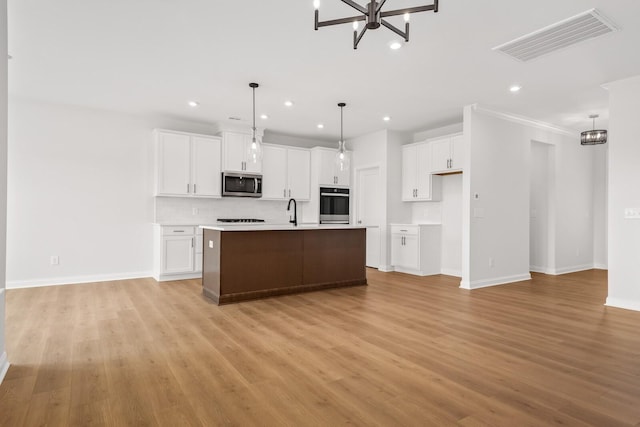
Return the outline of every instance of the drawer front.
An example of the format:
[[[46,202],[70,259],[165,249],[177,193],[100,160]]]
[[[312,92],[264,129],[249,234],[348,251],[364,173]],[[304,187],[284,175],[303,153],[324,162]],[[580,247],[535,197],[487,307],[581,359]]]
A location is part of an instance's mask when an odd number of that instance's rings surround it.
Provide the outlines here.
[[[176,226],[164,226],[166,227],[162,227],[162,234],[165,235],[193,235],[196,229],[192,226],[186,226],[182,227]]]
[[[419,226],[415,225],[392,225],[391,228],[391,233],[394,234],[415,235],[419,235]]]

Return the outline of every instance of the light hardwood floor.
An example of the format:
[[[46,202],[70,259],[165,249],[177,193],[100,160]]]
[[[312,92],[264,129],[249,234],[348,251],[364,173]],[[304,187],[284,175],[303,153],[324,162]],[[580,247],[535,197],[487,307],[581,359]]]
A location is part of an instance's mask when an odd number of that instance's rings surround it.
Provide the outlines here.
[[[447,276],[418,277],[368,270],[369,286],[300,294],[218,307],[203,299],[199,280],[160,283],[148,279],[50,287],[7,291],[7,341],[12,364],[0,389],[0,426],[181,425],[328,425],[443,426],[640,425],[640,313],[605,307],[606,272],[596,270],[555,277],[535,274],[533,280],[469,292],[458,288],[458,279]]]

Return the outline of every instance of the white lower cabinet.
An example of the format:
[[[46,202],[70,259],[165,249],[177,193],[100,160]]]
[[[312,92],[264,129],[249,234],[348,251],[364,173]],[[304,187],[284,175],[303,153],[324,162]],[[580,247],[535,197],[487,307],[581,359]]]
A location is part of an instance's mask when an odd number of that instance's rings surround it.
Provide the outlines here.
[[[177,280],[201,277],[202,268],[202,229],[194,226],[176,226],[156,225],[154,232],[155,251],[154,270],[154,278],[159,281]]]
[[[395,271],[423,276],[436,274],[440,274],[441,270],[441,226],[438,224],[391,224],[391,263]]]

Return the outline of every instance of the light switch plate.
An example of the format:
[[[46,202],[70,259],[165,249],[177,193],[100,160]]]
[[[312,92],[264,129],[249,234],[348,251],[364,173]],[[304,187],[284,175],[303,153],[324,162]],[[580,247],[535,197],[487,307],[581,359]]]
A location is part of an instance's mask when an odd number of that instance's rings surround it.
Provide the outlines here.
[[[640,219],[640,208],[625,208],[624,213],[624,218],[627,219]]]
[[[213,241],[209,240],[208,243],[209,248],[213,249]]]

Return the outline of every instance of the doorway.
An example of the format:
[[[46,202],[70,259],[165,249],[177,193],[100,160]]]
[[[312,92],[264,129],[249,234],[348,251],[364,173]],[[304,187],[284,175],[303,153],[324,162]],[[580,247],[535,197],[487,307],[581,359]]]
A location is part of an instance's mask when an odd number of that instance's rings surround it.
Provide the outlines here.
[[[385,209],[381,193],[380,178],[380,168],[377,166],[356,169],[355,214],[355,224],[366,227],[366,264],[368,267],[379,268],[380,262],[381,236],[381,226],[383,222]]]

